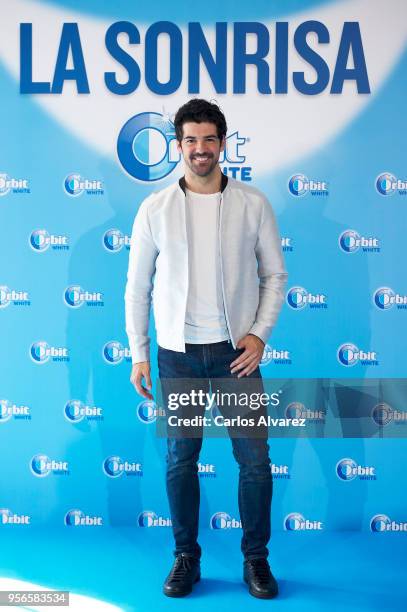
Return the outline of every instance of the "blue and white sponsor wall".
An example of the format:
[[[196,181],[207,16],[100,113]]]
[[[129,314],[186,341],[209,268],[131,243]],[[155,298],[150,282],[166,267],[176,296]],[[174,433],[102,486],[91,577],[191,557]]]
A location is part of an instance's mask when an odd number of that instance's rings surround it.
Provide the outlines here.
[[[384,538],[389,531],[407,532],[405,500],[405,443],[407,399],[402,385],[406,370],[407,279],[405,272],[405,237],[407,214],[406,111],[406,4],[401,0],[359,0],[228,3],[147,3],[58,0],[14,0],[2,7],[0,46],[1,118],[0,182],[1,256],[0,279],[1,372],[0,385],[0,529],[22,529],[32,526],[88,527],[130,525],[140,528],[167,528],[170,524],[165,488],[165,440],[155,437],[155,405],[141,401],[129,381],[131,362],[124,325],[124,296],[131,226],[144,197],[180,178],[183,168],[175,146],[172,119],[178,107],[193,96],[217,100],[228,119],[228,139],[221,165],[223,173],[262,188],[276,212],[289,276],[286,300],[277,326],[265,350],[261,371],[265,379],[314,379],[307,387],[308,398],[291,397],[285,413],[322,421],[328,407],[312,389],[322,381],[336,379],[346,392],[346,380],[374,381],[368,413],[381,427],[381,435],[346,437],[345,416],[336,437],[295,439],[283,435],[270,440],[274,484],[273,530],[363,530]],[[206,439],[201,457],[202,528],[231,529],[240,526],[237,504],[237,470],[228,439]],[[155,333],[151,323],[153,378],[157,375]],[[350,418],[357,409],[350,394],[347,406]],[[386,436],[388,425],[397,433]]]

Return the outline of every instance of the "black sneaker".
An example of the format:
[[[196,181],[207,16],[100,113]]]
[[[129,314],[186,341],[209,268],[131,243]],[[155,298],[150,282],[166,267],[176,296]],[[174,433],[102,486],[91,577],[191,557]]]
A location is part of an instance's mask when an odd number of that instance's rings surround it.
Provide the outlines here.
[[[249,586],[249,590],[250,594],[257,598],[268,599],[275,597],[278,593],[278,585],[272,573],[271,572],[269,564],[266,558],[257,558],[253,559],[247,560],[244,563],[244,580]]]
[[[180,553],[176,558],[172,568],[164,583],[163,592],[166,595],[170,597],[183,597],[191,592],[194,584],[200,580],[200,560],[192,555],[187,553]]]

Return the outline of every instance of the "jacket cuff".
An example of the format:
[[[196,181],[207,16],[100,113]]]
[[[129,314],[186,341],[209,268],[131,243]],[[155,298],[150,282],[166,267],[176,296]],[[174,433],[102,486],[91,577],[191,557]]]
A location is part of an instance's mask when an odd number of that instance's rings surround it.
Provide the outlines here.
[[[271,333],[272,329],[271,327],[265,327],[262,325],[258,323],[254,323],[254,324],[251,329],[246,333],[251,334],[252,334],[258,337],[266,344],[269,337]]]
[[[150,361],[150,350],[149,341],[145,340],[141,342],[136,340],[137,339],[133,339],[129,341],[130,346],[130,350],[132,359],[132,364],[146,361]]]

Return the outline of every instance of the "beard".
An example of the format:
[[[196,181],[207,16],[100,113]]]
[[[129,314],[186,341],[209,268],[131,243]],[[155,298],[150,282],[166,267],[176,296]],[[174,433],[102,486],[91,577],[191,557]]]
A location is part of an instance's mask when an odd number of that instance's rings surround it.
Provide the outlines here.
[[[202,177],[209,176],[217,165],[218,159],[212,154],[205,154],[201,156],[197,155],[191,155],[188,160],[187,164],[191,171],[195,174]],[[204,161],[199,161],[195,158],[200,157],[206,160]]]

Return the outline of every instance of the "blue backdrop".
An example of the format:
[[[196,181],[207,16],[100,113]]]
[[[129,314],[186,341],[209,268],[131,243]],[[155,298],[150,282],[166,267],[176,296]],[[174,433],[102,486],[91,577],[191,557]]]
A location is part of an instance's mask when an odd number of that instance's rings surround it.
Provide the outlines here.
[[[321,420],[328,405],[319,392],[321,379],[340,379],[339,387],[374,379],[363,410],[381,430],[372,437],[347,437],[345,416],[335,437],[317,439],[274,438],[270,441],[274,475],[273,530],[320,530],[407,531],[403,464],[406,424],[405,361],[407,302],[405,247],[407,180],[405,145],[406,6],[400,0],[387,1],[384,19],[382,2],[298,0],[284,3],[263,2],[190,5],[179,2],[132,7],[130,3],[15,0],[3,13],[0,58],[2,105],[0,168],[1,269],[0,274],[1,377],[0,382],[0,526],[33,525],[169,527],[169,512],[165,491],[165,440],[155,437],[155,405],[140,401],[129,381],[131,362],[124,326],[124,297],[131,223],[143,198],[182,176],[182,164],[174,146],[173,117],[178,107],[193,95],[217,100],[228,119],[227,150],[221,164],[224,173],[262,188],[276,212],[289,276],[286,301],[273,335],[265,349],[261,370],[266,379],[313,379],[313,383],[282,407],[293,415],[313,410]],[[201,528],[238,528],[236,468],[228,439],[207,439],[201,457]],[[155,335],[152,322],[152,371],[157,376]],[[353,394],[342,400],[353,417]]]

